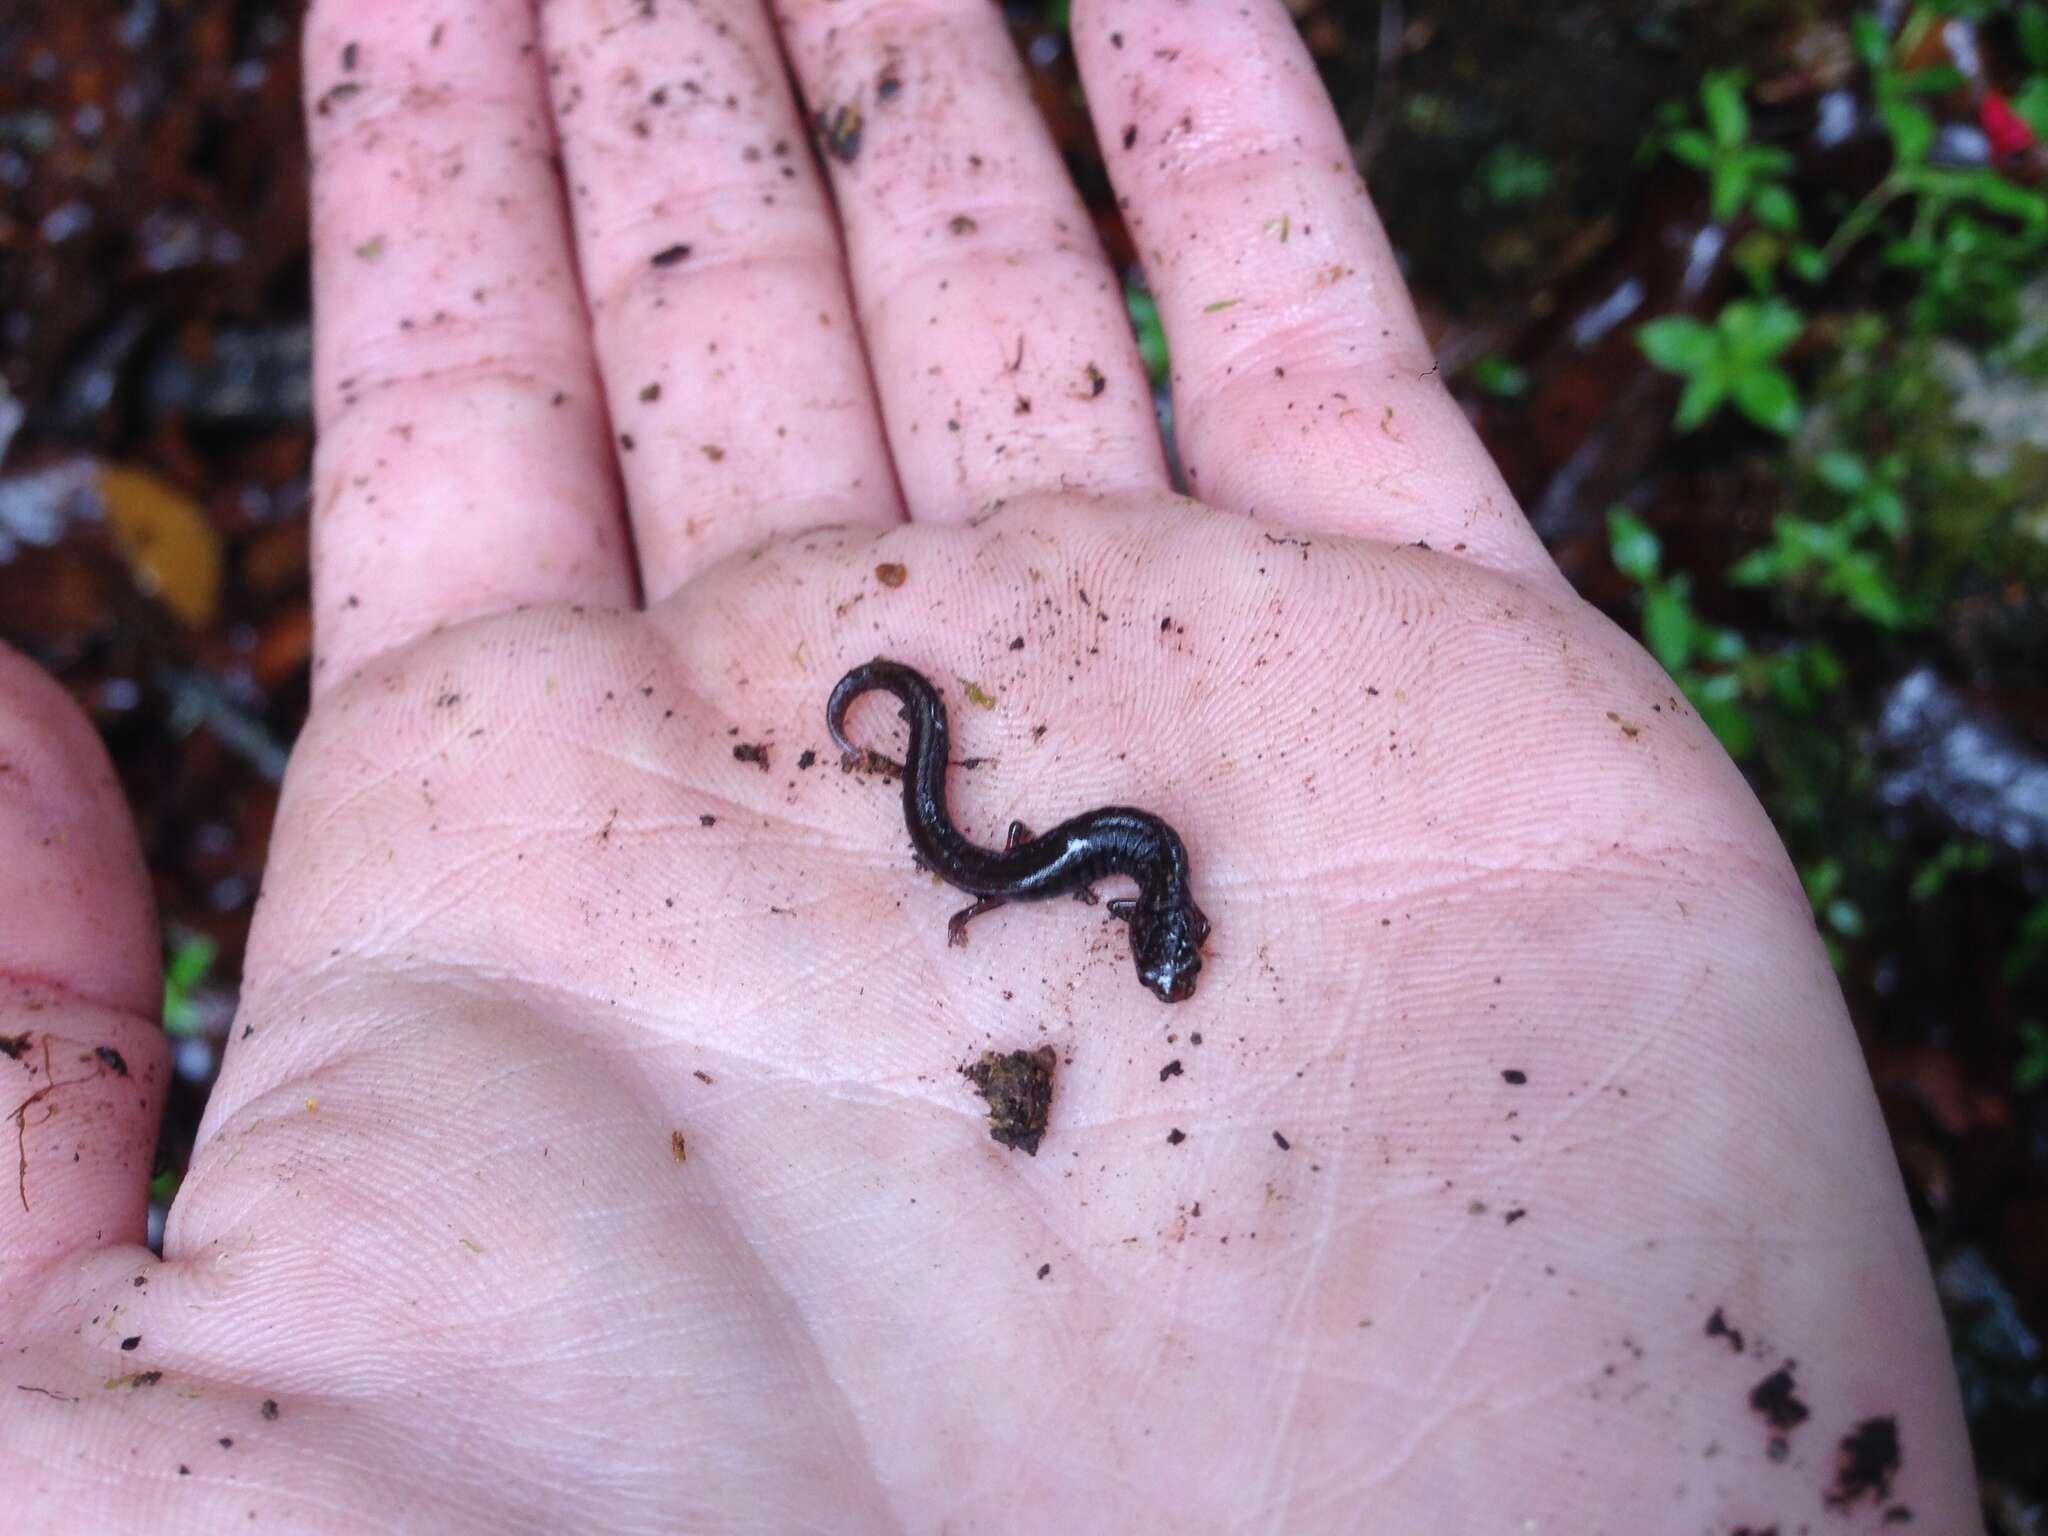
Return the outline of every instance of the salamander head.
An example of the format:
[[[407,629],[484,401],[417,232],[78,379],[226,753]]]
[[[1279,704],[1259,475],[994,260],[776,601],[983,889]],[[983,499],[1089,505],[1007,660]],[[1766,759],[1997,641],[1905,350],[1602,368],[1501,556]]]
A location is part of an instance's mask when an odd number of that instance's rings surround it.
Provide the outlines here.
[[[1141,982],[1164,1002],[1181,1002],[1193,994],[1202,963],[1200,948],[1210,932],[1208,920],[1183,889],[1175,899],[1154,902],[1140,901],[1132,913],[1130,925],[1133,957]]]

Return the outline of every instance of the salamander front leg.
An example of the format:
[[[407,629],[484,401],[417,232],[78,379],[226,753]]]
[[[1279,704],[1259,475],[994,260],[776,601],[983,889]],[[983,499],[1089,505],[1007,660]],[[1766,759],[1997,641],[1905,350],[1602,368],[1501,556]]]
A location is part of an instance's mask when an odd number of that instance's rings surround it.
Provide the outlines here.
[[[998,897],[985,897],[952,915],[948,923],[949,945],[963,948],[967,942],[967,925],[976,917],[988,911],[1006,905],[1006,899]]]
[[[1107,911],[1112,917],[1122,921],[1129,922],[1135,914],[1137,903],[1134,898],[1113,898],[1107,904]]]

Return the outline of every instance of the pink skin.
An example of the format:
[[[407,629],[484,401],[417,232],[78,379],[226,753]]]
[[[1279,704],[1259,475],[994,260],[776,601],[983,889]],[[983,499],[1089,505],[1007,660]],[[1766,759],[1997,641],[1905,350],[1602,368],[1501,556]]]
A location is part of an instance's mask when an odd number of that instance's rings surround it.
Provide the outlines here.
[[[0,1197],[0,1486],[24,1531],[1675,1531],[1879,1529],[1876,1502],[1825,1511],[1837,1444],[1862,1419],[1895,1418],[1916,1530],[1975,1529],[1969,1457],[1930,1282],[1843,1005],[1786,856],[1740,777],[1646,655],[1568,591],[1442,387],[1332,113],[1278,3],[1075,0],[1073,33],[1098,125],[1169,326],[1180,439],[1206,510],[1173,496],[1114,279],[1031,111],[995,7],[973,0],[722,0],[327,0],[309,20],[318,301],[317,707],[291,766],[233,1043],[159,1262],[137,1245],[163,1071],[145,877],[103,759],[57,691],[12,659],[0,671],[0,1033],[52,1037],[73,1060],[21,1132],[27,1202]],[[844,668],[881,652],[925,666],[952,690],[960,749],[995,761],[953,783],[960,820],[983,834],[1114,800],[1159,810],[1185,835],[1214,932],[1197,996],[1167,1010],[1137,988],[1114,920],[1064,903],[994,913],[948,950],[953,893],[912,876],[894,795],[828,768],[822,702]],[[984,1048],[1059,1047],[1052,1126],[1035,1160],[995,1147],[956,1068]],[[814,106],[860,105],[859,155],[816,180],[776,35]],[[1775,1462],[1747,1393],[1789,1357],[1808,1417]],[[46,1080],[0,1055],[0,1099],[11,1107]],[[866,701],[852,730],[887,750],[892,713]],[[127,1080],[79,1064],[101,1042],[124,1053]],[[1718,1306],[1747,1350],[1703,1331]],[[767,773],[730,749],[771,742]]]

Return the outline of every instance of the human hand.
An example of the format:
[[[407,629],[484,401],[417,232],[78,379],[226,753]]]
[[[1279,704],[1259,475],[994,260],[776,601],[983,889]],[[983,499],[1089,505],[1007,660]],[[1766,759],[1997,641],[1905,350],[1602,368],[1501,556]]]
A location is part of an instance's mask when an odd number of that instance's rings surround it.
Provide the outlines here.
[[[1651,661],[1569,592],[1441,385],[1341,135],[1281,7],[1075,0],[1074,45],[1173,349],[1177,438],[1200,506],[1173,494],[1117,284],[1031,108],[993,6],[787,3],[779,39],[827,132],[836,216],[814,171],[768,19],[740,0],[593,2],[420,7],[327,0],[308,20],[319,312],[316,708],[292,761],[232,1045],[158,1262],[136,1244],[162,1064],[142,872],[84,727],[10,662],[0,844],[12,849],[0,1035],[29,1042],[0,1075],[20,1101],[21,1198],[0,1217],[0,1285],[13,1390],[0,1394],[0,1467],[35,1529],[797,1530],[1874,1529],[1899,1504],[1939,1532],[1971,1526],[1968,1457],[1928,1278],[1841,1000],[1792,870],[1739,775]],[[1136,985],[1123,933],[1098,907],[1009,908],[946,948],[956,894],[913,876],[894,796],[833,768],[823,699],[845,667],[880,653],[922,666],[954,701],[956,814],[983,839],[1112,800],[1158,810],[1186,837],[1213,934],[1197,995],[1168,1008]],[[1045,1041],[1061,1051],[1050,1130],[1035,1160],[991,1144],[960,1064]],[[1889,1419],[1904,1466],[1830,1514],[1843,1438]],[[899,726],[872,702],[854,731],[887,751]]]

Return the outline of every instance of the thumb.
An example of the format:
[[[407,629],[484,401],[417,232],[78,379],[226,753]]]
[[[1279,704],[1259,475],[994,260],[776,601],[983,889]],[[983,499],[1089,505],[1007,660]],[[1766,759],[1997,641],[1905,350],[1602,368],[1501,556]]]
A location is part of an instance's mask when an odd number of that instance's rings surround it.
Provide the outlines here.
[[[53,679],[0,644],[0,1299],[52,1261],[79,1248],[141,1242],[146,1235],[147,1187],[167,1080],[168,1048],[157,1022],[162,995],[153,902],[136,835],[108,758],[91,727]]]

